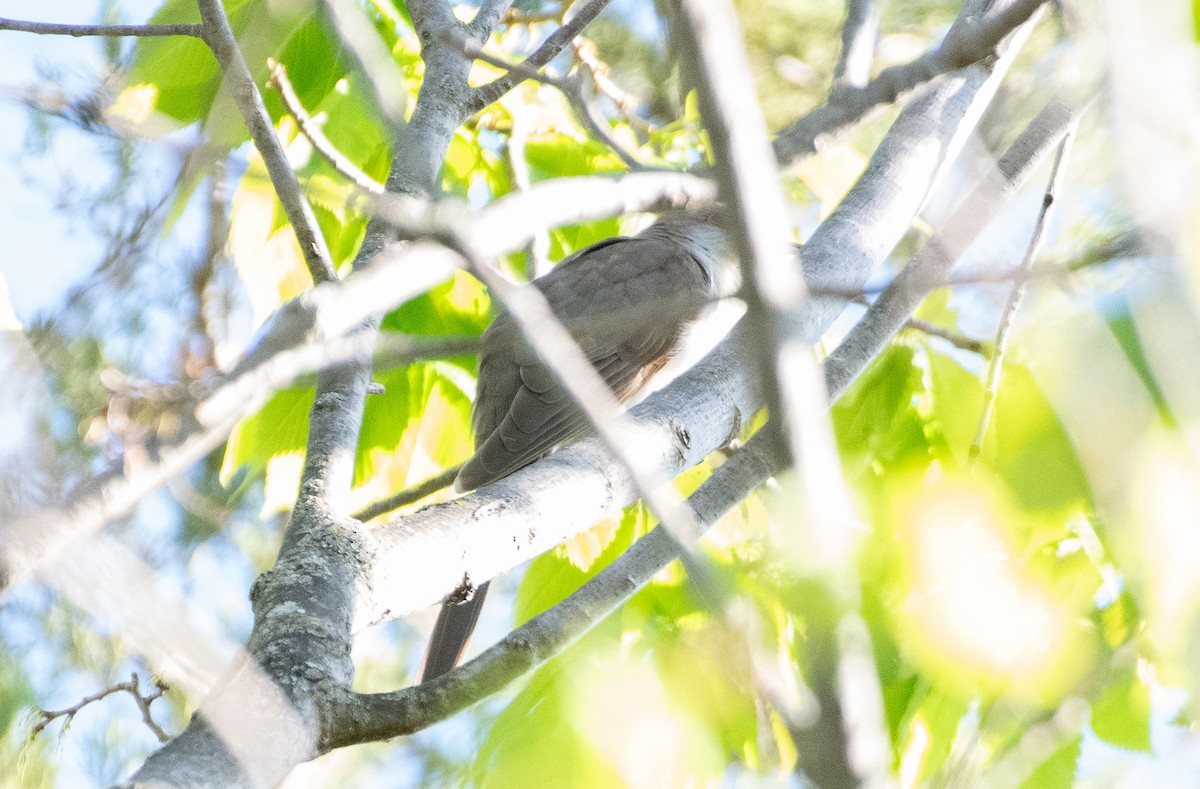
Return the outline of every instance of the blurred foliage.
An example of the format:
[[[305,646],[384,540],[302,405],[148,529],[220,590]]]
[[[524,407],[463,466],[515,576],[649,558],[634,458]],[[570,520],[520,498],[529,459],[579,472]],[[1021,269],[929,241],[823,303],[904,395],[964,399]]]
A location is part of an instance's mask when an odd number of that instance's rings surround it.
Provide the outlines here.
[[[1173,276],[1124,278],[1105,267],[1126,221],[1114,174],[1110,128],[1098,122],[1076,144],[1085,196],[1046,256],[1098,269],[1094,277],[1049,281],[1021,312],[979,458],[970,455],[985,398],[985,359],[932,334],[902,332],[831,408],[839,456],[862,525],[851,595],[789,554],[783,494],[756,494],[720,521],[702,549],[748,610],[748,633],[712,616],[677,564],[669,567],[587,635],[445,737],[331,754],[310,767],[329,785],[365,784],[399,774],[428,786],[459,779],[480,786],[709,786],[754,772],[765,786],[786,782],[800,758],[784,717],[761,690],[763,665],[800,696],[837,684],[836,634],[847,596],[868,630],[894,777],[900,786],[970,786],[998,775],[1012,786],[1067,787],[1087,777],[1087,754],[1153,753],[1174,709],[1167,682],[1188,696],[1169,731],[1179,736],[1195,717],[1200,596],[1195,529],[1200,472],[1188,446],[1191,382],[1154,317],[1180,290]],[[200,130],[204,143],[185,151],[168,193],[116,218],[88,208],[111,242],[95,274],[35,333],[52,385],[53,436],[71,481],[145,460],[174,435],[163,416],[173,404],[152,382],[194,383],[214,374],[219,347],[233,355],[280,305],[311,287],[293,234],[206,47],[195,39],[159,38],[107,50],[117,91],[106,112],[152,138]],[[169,513],[153,502],[117,529],[158,573],[199,605],[186,615],[219,642],[245,637],[249,581],[271,561],[281,520],[296,494],[314,389],[300,384],[276,394],[176,489]],[[23,591],[0,614],[0,757],[2,786],[63,786],[80,777],[114,782],[155,745],[132,711],[107,701],[81,715],[73,730],[28,739],[30,705],[64,706],[143,666],[121,639],[62,601]],[[387,177],[393,147],[370,85],[319,2],[230,0],[225,5],[260,86],[270,57],[283,64],[302,104],[341,153],[377,181]],[[685,169],[710,160],[694,99],[670,50],[668,3],[624,3],[601,16],[587,32],[607,79],[637,101],[629,105],[604,86],[588,96],[621,146],[644,165]],[[527,83],[468,121],[452,139],[438,185],[446,197],[482,207],[532,181],[623,171],[622,159],[587,132],[555,89]],[[355,505],[366,504],[446,469],[469,456],[475,361],[457,356],[377,371],[383,392],[368,399],[356,460]],[[772,129],[823,102],[838,54],[841,2],[738,1],[758,97]],[[518,625],[563,600],[655,525],[645,507],[634,505],[525,567],[515,594],[513,622]],[[353,265],[366,219],[347,205],[353,189],[301,133],[272,90],[265,103],[342,272]],[[803,234],[837,205],[892,116],[881,111],[853,134],[791,169],[784,183]],[[495,311],[484,286],[463,272],[383,317],[383,331],[432,337],[481,334]],[[875,70],[913,58],[937,40],[958,11],[955,2],[886,4]],[[947,331],[989,342],[1007,287],[986,284],[936,291],[918,315]],[[1039,103],[1033,89],[1061,53],[1045,31],[984,120],[981,137],[995,149]],[[385,625],[355,644],[360,683],[383,689],[410,680],[420,645],[406,628]],[[406,10],[366,0],[358,4],[400,69],[410,113],[424,69]],[[553,261],[613,234],[635,232],[647,218],[625,217],[553,229],[547,236]],[[112,205],[146,174],[138,144],[106,137],[101,149],[112,170],[101,196]],[[186,246],[187,212],[216,204],[215,246],[146,272],[158,249]],[[553,18],[498,30],[488,49],[516,61],[554,28]],[[67,123],[99,135],[95,112],[39,113],[39,155]],[[176,692],[160,703],[163,721],[177,729],[197,700]],[[153,22],[196,22],[191,0],[167,0]],[[675,482],[684,493],[694,490],[721,460],[716,456]],[[568,52],[550,67],[556,73],[591,69]],[[518,8],[554,16],[563,4],[530,1]],[[502,262],[516,276],[531,271],[524,252]],[[889,262],[898,265],[922,238],[913,232]],[[471,78],[477,85],[497,72],[479,64]]]

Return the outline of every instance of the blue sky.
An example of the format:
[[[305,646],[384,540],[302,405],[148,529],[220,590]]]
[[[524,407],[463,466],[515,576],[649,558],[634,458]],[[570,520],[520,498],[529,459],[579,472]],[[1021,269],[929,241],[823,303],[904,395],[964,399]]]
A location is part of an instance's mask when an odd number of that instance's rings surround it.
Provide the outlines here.
[[[68,88],[82,86],[84,76],[104,64],[97,39],[4,32],[0,55],[0,178],[5,187],[4,199],[0,201],[0,233],[7,245],[0,257],[0,272],[5,277],[17,316],[24,322],[57,304],[71,284],[93,270],[104,248],[87,224],[67,222],[53,204],[52,189],[67,175],[84,184],[105,179],[107,170],[94,162],[94,149],[84,142],[84,135],[73,133],[56,135],[48,155],[24,156],[25,142],[30,133],[30,113],[12,98],[12,94],[39,81],[39,68],[65,73]],[[0,7],[0,14],[17,19],[48,22],[96,23],[101,3],[96,0],[6,0]],[[125,22],[145,22],[158,4],[155,0],[123,0],[120,4]]]

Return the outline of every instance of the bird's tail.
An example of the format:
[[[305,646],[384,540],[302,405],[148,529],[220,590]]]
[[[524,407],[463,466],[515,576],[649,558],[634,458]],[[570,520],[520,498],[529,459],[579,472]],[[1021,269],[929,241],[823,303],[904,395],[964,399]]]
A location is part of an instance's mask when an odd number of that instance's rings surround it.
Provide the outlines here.
[[[430,639],[422,674],[421,682],[428,681],[448,672],[457,665],[474,630],[488,589],[489,583],[483,583],[478,586],[470,599],[461,603],[443,603]]]

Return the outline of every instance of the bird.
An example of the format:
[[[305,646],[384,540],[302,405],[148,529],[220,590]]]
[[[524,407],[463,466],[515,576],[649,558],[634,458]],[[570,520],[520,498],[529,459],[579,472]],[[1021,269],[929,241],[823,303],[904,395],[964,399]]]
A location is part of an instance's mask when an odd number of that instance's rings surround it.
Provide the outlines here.
[[[736,264],[722,230],[716,225],[715,207],[698,211],[669,213],[635,236],[608,238],[571,255],[533,283],[621,404],[633,400],[680,349],[690,326],[715,302],[736,292],[739,282]],[[500,312],[483,335],[472,425],[477,450],[458,473],[455,486],[459,492],[477,489],[513,473],[587,431],[587,420],[521,335],[510,314]],[[421,681],[432,680],[456,666],[475,626],[489,584],[483,582],[466,601],[443,603],[427,653]]]

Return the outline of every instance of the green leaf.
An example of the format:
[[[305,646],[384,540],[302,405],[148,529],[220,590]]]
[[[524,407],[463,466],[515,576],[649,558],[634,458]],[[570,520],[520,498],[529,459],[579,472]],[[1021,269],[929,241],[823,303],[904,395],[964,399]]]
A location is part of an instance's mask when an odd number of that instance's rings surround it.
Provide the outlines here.
[[[751,768],[756,767],[758,722],[755,696],[747,690],[753,683],[748,663],[737,660],[741,638],[717,627],[707,627],[697,631],[685,631],[681,637],[659,642],[655,647],[654,655],[659,677],[675,707],[705,732],[714,736],[728,758],[747,760]]]
[[[362,485],[378,474],[385,474],[387,491],[402,489],[463,460],[471,454],[473,443],[469,422],[470,400],[463,388],[466,375],[457,365],[442,361],[413,364],[381,373],[375,377],[386,391],[368,398],[358,445],[354,485]]]
[[[221,483],[228,484],[239,469],[245,469],[252,479],[264,474],[271,459],[281,454],[303,452],[307,441],[308,421],[314,398],[314,390],[308,386],[280,390],[255,414],[241,420],[230,434],[220,472]]]
[[[456,271],[452,278],[420,296],[405,303],[387,315],[382,322],[383,330],[420,335],[479,335],[486,329],[492,318],[491,300],[486,287],[471,275],[462,271]]]
[[[917,701],[912,705],[903,725],[898,743],[898,750],[902,760],[916,759],[919,766],[916,783],[920,785],[937,774],[943,766],[957,735],[960,722],[970,709],[969,701],[955,694],[922,683],[920,692],[916,694]]]
[[[1068,789],[1076,785],[1075,779],[1079,757],[1081,750],[1082,737],[1076,736],[1069,739],[1055,750],[1053,754],[1035,768],[1029,776],[1021,785],[1022,789]]]
[[[466,458],[473,447],[469,424],[470,402],[460,382],[466,374],[456,365],[439,361],[415,364],[381,373],[377,378],[386,390],[367,399],[356,456],[354,485],[359,486],[380,477],[370,492],[381,495],[401,489]],[[263,511],[271,512],[290,505],[297,492],[299,464],[307,443],[309,415],[315,394],[313,388],[293,388],[276,393],[259,412],[242,420],[230,435],[221,471],[222,482],[228,484],[238,470],[244,468],[250,480],[266,475],[267,493]]]
[[[932,395],[928,415],[933,428],[939,435],[945,446],[961,465],[966,465],[970,446],[975,436],[983,402],[983,387],[980,374],[966,370],[956,356],[934,349],[931,342],[924,342],[930,374],[930,391]],[[981,369],[987,363],[980,360]]]
[[[1101,625],[1100,629],[1108,645],[1115,648],[1127,643],[1140,629],[1144,620],[1134,597],[1127,590],[1123,589],[1111,604],[1097,612]]]
[[[232,258],[250,299],[255,326],[260,325],[286,301],[309,289],[312,281],[302,258],[300,247],[271,185],[261,158],[254,152],[249,158],[249,165],[239,182],[231,206],[229,245]]]
[[[1132,665],[1115,673],[1098,697],[1092,703],[1091,728],[1099,738],[1119,747],[1152,753],[1150,733],[1151,706],[1149,688],[1142,682]]]
[[[245,126],[230,96],[219,91],[221,83],[218,67],[208,47],[197,39],[184,37],[139,38],[127,82],[132,87],[151,85],[155,92],[155,109],[185,125],[203,120],[213,141],[225,147],[234,148],[247,138]],[[284,4],[261,0],[226,0],[225,7],[233,30],[256,83],[262,86],[267,74],[267,59],[276,56],[295,31],[310,18],[313,8],[312,0],[300,0]],[[155,23],[199,22],[192,0],[169,0],[150,20]]]
[[[1125,355],[1131,367],[1145,387],[1160,416],[1169,424],[1174,425],[1176,421],[1162,389],[1151,367],[1127,302],[1122,298],[1117,303],[1115,308],[1109,311],[1108,326]],[[1114,296],[1107,301],[1117,301]]]
[[[562,551],[547,552],[534,559],[527,570],[517,591],[514,606],[515,625],[520,625],[560,602],[618,557],[642,534],[647,530],[649,517],[643,505],[635,503],[625,508],[619,519],[618,527],[607,536],[607,542],[588,569],[583,569]]]
[[[23,672],[20,663],[6,652],[0,652],[0,737],[6,735],[19,715],[36,703],[35,694]]]
[[[585,716],[596,714],[596,710],[579,709],[568,680],[563,678],[559,660],[536,672],[526,686],[498,716],[477,754],[470,771],[470,785],[493,789],[537,787],[620,787],[626,785],[615,768],[604,759],[587,736],[578,730],[577,725]]]
[[[606,145],[587,139],[581,139],[565,134],[545,134],[530,137],[526,143],[526,159],[531,169],[531,177],[536,181],[568,176],[593,175],[608,172],[624,171],[624,164]]]
[[[201,40],[187,37],[140,37],[135,44],[132,63],[126,81],[129,86],[152,85],[155,91],[155,109],[185,125],[203,119],[210,108],[219,83],[219,69],[211,51]],[[154,24],[197,23],[201,21],[194,0],[169,0],[148,20]],[[226,8],[231,11],[234,4],[228,3]],[[252,0],[243,0],[238,7]]]
[[[1003,370],[989,437],[992,452],[987,452],[989,464],[1001,474],[1016,497],[1027,510],[1056,510],[1090,500],[1090,487],[1072,443],[1052,407],[1027,369],[1019,364],[1005,363]]]
[[[877,358],[832,408],[832,417],[840,450],[851,478],[865,472],[875,463],[894,466],[923,461],[929,457],[930,449],[922,419],[913,405],[914,397],[925,390],[921,373],[914,364],[915,350],[907,343],[893,343]]]

